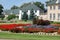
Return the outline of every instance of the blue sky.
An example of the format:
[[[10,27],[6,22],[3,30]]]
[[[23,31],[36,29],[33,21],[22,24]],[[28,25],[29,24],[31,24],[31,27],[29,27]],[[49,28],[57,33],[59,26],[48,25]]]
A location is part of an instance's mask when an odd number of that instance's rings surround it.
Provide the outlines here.
[[[0,4],[2,4],[5,10],[6,9],[10,9],[13,5],[20,6],[24,3],[31,2],[36,2],[36,1],[44,3],[48,0],[0,0]]]

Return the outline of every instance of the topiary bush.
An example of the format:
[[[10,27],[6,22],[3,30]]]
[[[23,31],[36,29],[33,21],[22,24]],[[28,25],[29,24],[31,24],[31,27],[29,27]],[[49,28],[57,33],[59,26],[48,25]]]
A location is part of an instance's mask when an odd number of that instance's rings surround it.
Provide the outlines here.
[[[33,20],[33,24],[37,24],[37,19],[35,17]]]
[[[50,25],[50,21],[41,19],[35,19],[34,21],[33,19],[33,24],[42,25]]]

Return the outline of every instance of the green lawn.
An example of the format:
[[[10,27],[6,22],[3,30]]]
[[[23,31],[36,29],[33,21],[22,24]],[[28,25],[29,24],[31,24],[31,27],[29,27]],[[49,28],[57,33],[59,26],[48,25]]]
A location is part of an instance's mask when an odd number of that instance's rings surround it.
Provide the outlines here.
[[[0,25],[3,24],[32,24],[32,21],[17,21],[19,22],[7,23],[9,22],[5,23],[0,23]]]
[[[51,36],[41,35],[37,35],[25,34],[20,34],[8,33],[4,33],[0,32],[0,38],[7,38],[11,39],[9,38],[20,40],[60,40],[60,36]]]

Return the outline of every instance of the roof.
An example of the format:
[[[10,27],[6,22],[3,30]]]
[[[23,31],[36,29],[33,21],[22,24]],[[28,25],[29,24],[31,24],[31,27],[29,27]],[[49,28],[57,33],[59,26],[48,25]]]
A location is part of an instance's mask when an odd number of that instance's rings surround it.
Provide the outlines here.
[[[12,13],[15,14],[19,14],[19,10],[23,10],[21,11],[25,12],[29,10],[33,10],[31,9],[36,10],[40,10],[41,14],[42,13],[45,11],[43,10],[35,5],[36,4],[30,4],[28,5],[22,7],[22,8],[10,10],[4,10],[3,13],[6,13],[8,15]]]
[[[30,2],[30,4],[21,8],[21,10],[25,11],[29,10],[33,10],[31,9],[36,10],[40,10],[44,11],[42,9],[38,7],[34,4],[31,4]]]
[[[48,4],[46,5],[58,4],[60,3],[59,0],[52,0],[45,2]]]
[[[5,15],[15,14],[19,14],[19,10],[21,9],[15,9],[13,10],[5,10],[2,12],[6,14]]]

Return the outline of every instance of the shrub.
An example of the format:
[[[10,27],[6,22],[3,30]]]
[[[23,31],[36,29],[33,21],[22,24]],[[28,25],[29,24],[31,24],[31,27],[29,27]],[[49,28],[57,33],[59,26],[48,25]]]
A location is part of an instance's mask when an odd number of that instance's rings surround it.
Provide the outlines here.
[[[4,31],[8,31],[9,29],[9,31],[13,29],[14,31],[14,28],[21,26],[30,26],[32,24],[2,24],[4,25],[0,25],[0,29]],[[22,30],[23,30],[23,29],[22,28]]]
[[[28,32],[31,33],[43,32],[42,31],[42,29],[40,28],[28,28]]]
[[[25,11],[24,14],[22,16],[22,20],[27,21],[28,19],[28,15]]]
[[[58,34],[60,34],[60,28],[58,31]]]
[[[12,14],[8,16],[7,19],[10,20],[17,17],[16,16],[15,14]]]
[[[60,24],[60,22],[51,22],[51,24]]]
[[[50,23],[50,21],[41,19],[37,20],[36,18],[34,21],[33,19],[33,24],[42,25],[49,25]]]
[[[37,19],[35,17],[33,20],[33,24],[37,24]]]
[[[33,20],[35,17],[35,15],[32,8],[30,15],[29,16],[29,20]]]
[[[16,28],[9,31],[16,33],[22,32],[18,29]]]
[[[52,24],[50,25],[60,27],[60,24]]]
[[[55,30],[54,28],[48,28],[44,29],[44,32],[48,33],[52,33],[56,31]]]

